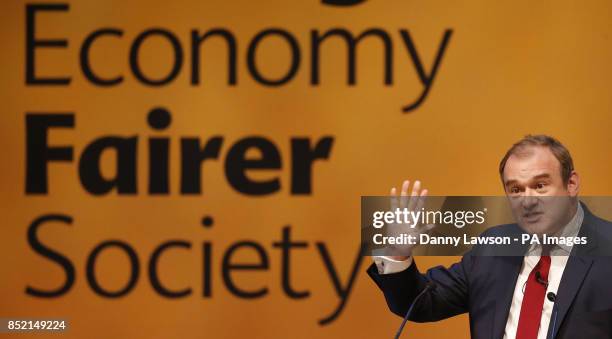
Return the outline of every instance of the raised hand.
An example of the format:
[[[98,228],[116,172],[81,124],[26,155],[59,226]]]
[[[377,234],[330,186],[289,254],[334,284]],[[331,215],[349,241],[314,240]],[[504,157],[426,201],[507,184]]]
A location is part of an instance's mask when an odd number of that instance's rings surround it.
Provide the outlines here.
[[[419,211],[424,207],[428,191],[427,189],[421,189],[421,183],[418,179],[414,183],[410,194],[408,194],[410,186],[410,180],[405,180],[402,184],[399,198],[395,187],[391,188],[390,195],[390,210],[394,212],[399,208],[403,212],[405,208],[409,213]],[[413,248],[418,245],[420,234],[429,232],[436,225],[430,224],[422,224],[417,221],[416,225],[400,224],[393,224],[387,225],[387,235],[391,236],[395,235],[406,234],[414,236],[418,241],[414,244],[390,245],[390,251],[394,254],[402,254],[388,257],[395,260],[405,260],[412,255]]]

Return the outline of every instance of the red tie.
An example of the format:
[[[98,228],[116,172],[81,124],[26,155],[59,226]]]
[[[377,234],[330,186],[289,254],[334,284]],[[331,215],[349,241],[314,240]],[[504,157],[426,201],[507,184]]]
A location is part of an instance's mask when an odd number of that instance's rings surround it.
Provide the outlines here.
[[[524,297],[522,303],[519,320],[516,339],[535,339],[537,338],[548,281],[548,277],[551,261],[548,249],[543,249],[546,255],[542,255],[539,261],[533,269],[530,274],[527,281]]]

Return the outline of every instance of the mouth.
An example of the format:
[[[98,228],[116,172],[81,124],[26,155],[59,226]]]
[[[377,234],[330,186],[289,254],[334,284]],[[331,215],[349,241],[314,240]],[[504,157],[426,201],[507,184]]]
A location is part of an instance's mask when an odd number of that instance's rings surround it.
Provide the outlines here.
[[[531,212],[523,214],[523,220],[528,223],[535,223],[540,220],[540,219],[543,214],[543,212]]]

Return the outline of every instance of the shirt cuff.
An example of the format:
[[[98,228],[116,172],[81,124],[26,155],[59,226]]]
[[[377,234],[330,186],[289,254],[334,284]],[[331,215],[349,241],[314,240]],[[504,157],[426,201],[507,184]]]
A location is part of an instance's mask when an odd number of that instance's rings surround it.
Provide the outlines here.
[[[376,265],[379,274],[388,274],[397,273],[406,270],[411,265],[413,260],[411,256],[404,260],[397,260],[384,256],[374,256],[373,259]]]

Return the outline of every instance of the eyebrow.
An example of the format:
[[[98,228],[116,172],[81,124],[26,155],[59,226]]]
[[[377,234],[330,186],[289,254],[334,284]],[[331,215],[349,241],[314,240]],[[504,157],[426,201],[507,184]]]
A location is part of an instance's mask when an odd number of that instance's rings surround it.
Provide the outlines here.
[[[547,173],[543,173],[535,176],[529,179],[529,181],[532,181],[540,179],[547,179],[551,178],[551,175]],[[514,184],[518,182],[518,180],[514,179],[513,179],[505,182],[505,186],[510,186],[508,185]]]

